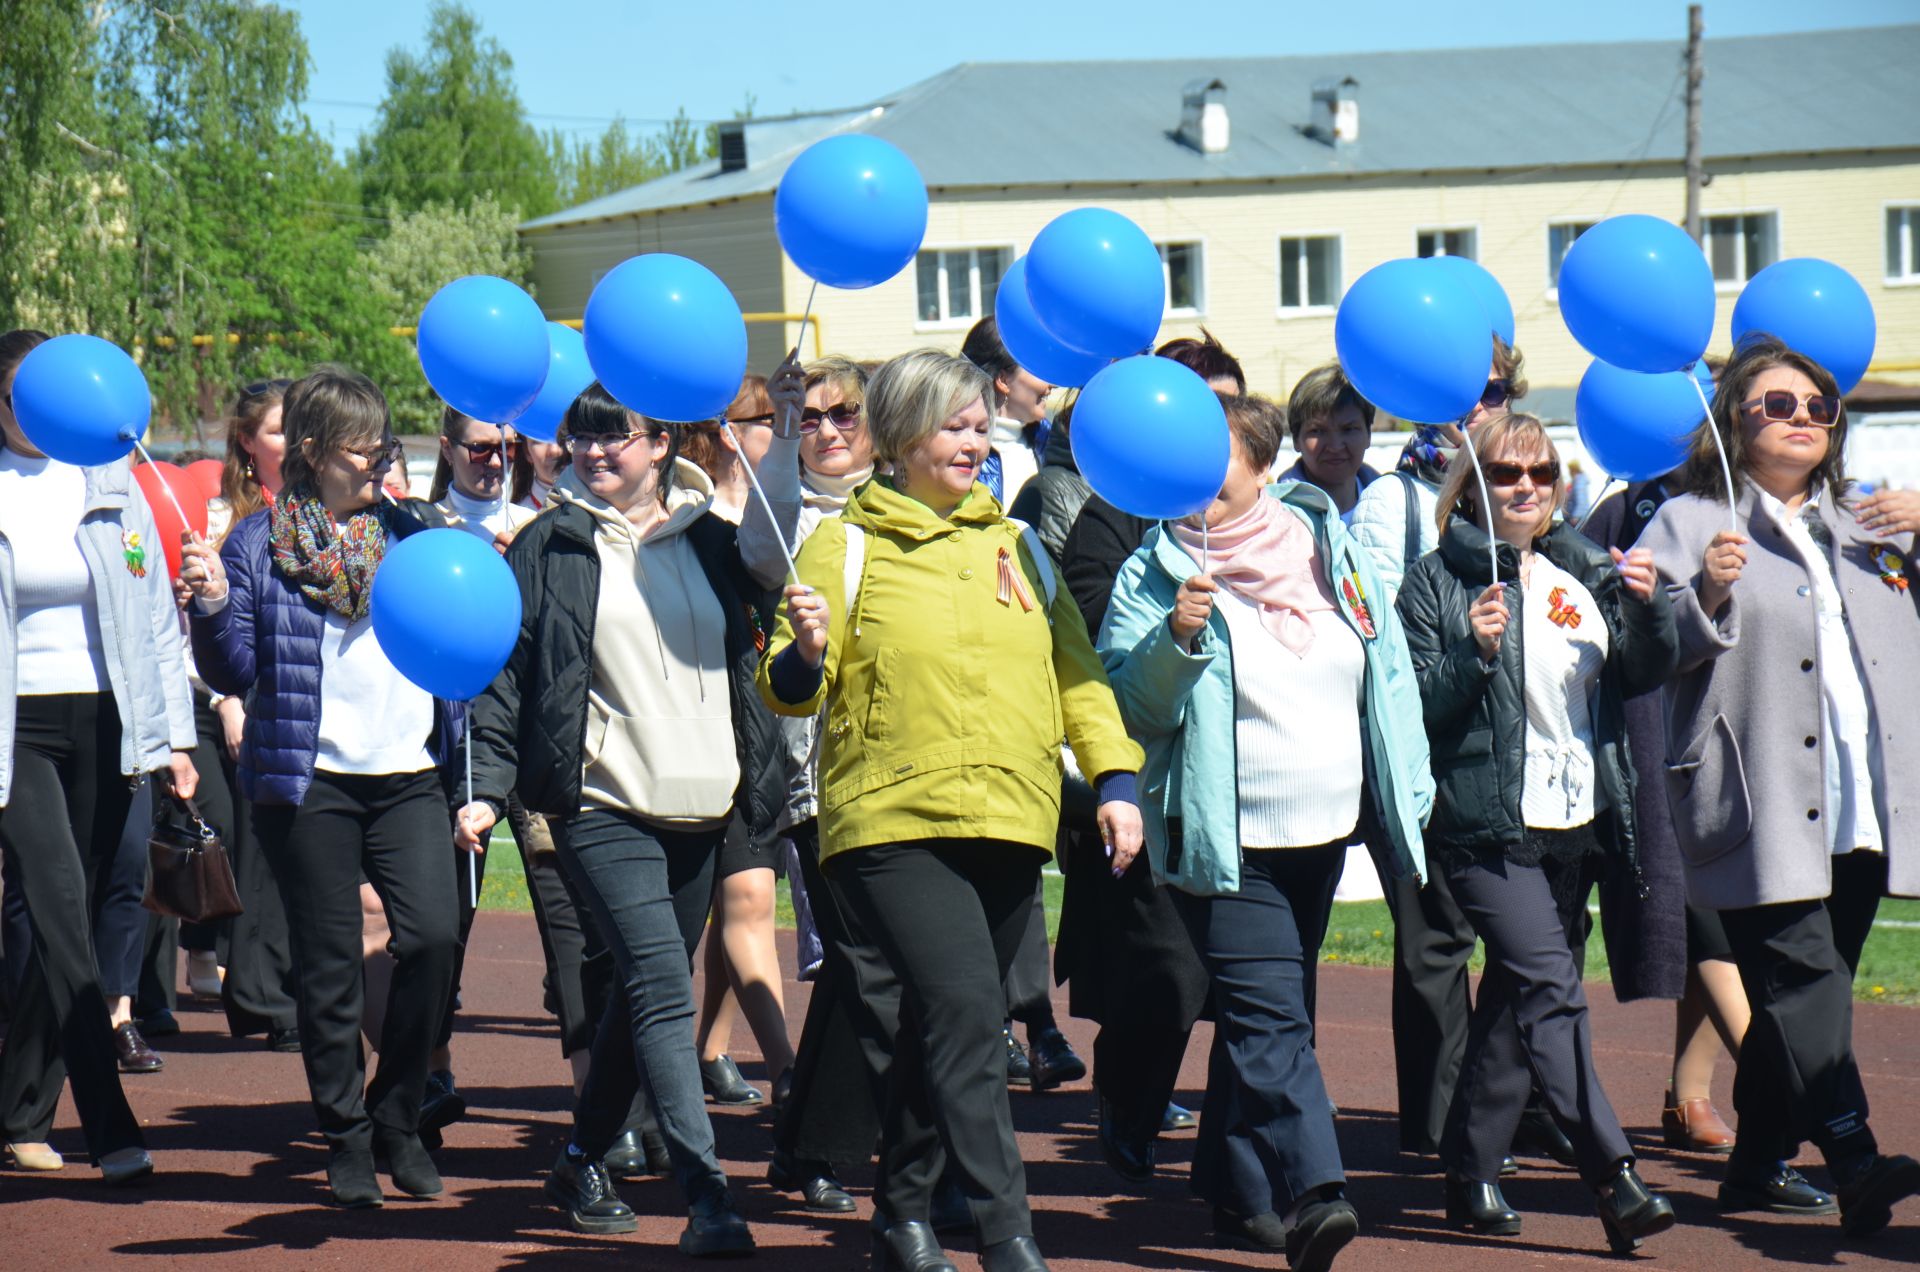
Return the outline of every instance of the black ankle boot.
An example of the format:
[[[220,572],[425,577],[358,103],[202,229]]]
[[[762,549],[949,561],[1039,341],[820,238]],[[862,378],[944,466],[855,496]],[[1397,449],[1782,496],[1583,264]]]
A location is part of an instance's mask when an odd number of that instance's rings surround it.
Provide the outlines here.
[[[1285,1248],[1291,1272],[1326,1272],[1339,1252],[1354,1239],[1358,1230],[1357,1213],[1338,1188],[1323,1190],[1320,1197],[1303,1203],[1286,1235]],[[1324,1195],[1331,1190],[1335,1195]]]
[[[1506,1203],[1497,1183],[1481,1183],[1449,1172],[1446,1181],[1446,1207],[1448,1223],[1482,1235],[1514,1236],[1520,1234],[1523,1217]]]
[[[690,1207],[688,1222],[679,1239],[679,1251],[693,1257],[734,1257],[754,1253],[755,1244],[750,1228],[736,1208],[729,1192],[723,1189],[703,1198]]]
[[[931,1225],[922,1221],[894,1222],[886,1227],[875,1226],[872,1231],[872,1272],[957,1272],[955,1265],[946,1257]],[[876,1216],[876,1225],[882,1221]]]
[[[1647,1189],[1630,1162],[1626,1162],[1597,1195],[1598,1210],[1612,1250],[1617,1254],[1629,1253],[1637,1248],[1641,1239],[1670,1229],[1676,1220],[1673,1207],[1665,1198]]]
[[[443,1190],[443,1182],[435,1164],[417,1135],[376,1126],[373,1137],[373,1153],[377,1162],[384,1163],[396,1187],[413,1197],[428,1198],[439,1196]]]
[[[377,1208],[383,1204],[383,1194],[377,1179],[372,1152],[367,1149],[336,1149],[330,1153],[327,1169],[328,1180],[334,1203],[345,1208]]]
[[[1050,1272],[1033,1238],[1023,1235],[982,1247],[981,1254],[983,1272]]]

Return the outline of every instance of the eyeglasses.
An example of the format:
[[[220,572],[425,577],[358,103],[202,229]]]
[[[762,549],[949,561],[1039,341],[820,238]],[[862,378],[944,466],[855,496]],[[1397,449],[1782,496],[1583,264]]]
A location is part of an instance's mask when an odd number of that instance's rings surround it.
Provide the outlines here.
[[[1762,418],[1772,422],[1792,422],[1796,416],[1800,405],[1804,402],[1809,421],[1815,426],[1830,429],[1837,426],[1842,408],[1842,398],[1828,394],[1811,394],[1801,398],[1786,390],[1769,390],[1740,404],[1743,410],[1760,405]]]
[[[519,439],[503,439],[495,442],[483,443],[457,442],[452,444],[465,450],[470,461],[476,464],[487,464],[498,455],[504,457],[504,461],[511,461],[517,457],[519,449]]]
[[[1481,406],[1489,410],[1495,410],[1506,404],[1511,396],[1511,383],[1504,379],[1493,379],[1488,382],[1479,399]]]
[[[841,403],[825,409],[807,408],[803,410],[800,430],[803,434],[816,432],[823,421],[829,421],[841,432],[854,431],[861,426],[861,407],[856,404]]]
[[[645,430],[632,430],[622,433],[600,434],[570,434],[562,441],[570,458],[589,453],[596,445],[608,459],[618,456],[635,440],[654,435]]]
[[[368,447],[342,447],[342,452],[359,458],[371,467],[390,466],[398,462],[404,455],[403,445],[396,439],[390,439],[381,443]]]
[[[1487,480],[1491,486],[1505,488],[1517,485],[1523,475],[1530,478],[1535,486],[1545,487],[1557,484],[1561,471],[1557,461],[1545,461],[1527,466],[1508,462],[1483,462],[1482,469]]]
[[[771,426],[775,420],[775,415],[771,412],[745,417],[727,419],[726,423],[733,425],[754,425]]]

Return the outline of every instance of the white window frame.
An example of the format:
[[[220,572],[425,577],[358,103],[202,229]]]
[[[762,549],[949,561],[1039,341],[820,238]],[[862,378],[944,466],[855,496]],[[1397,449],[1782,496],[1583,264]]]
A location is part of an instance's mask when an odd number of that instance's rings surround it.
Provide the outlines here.
[[[1336,229],[1289,229],[1275,234],[1275,314],[1283,320],[1331,316],[1335,313],[1346,289],[1347,264],[1344,231]],[[1325,305],[1304,305],[1290,308],[1282,304],[1284,281],[1281,275],[1284,255],[1283,243],[1289,239],[1333,239],[1336,245],[1337,259],[1332,303]],[[1306,294],[1310,289],[1303,285],[1301,293]]]
[[[1209,290],[1207,276],[1209,253],[1207,239],[1203,236],[1189,237],[1173,237],[1163,240],[1155,240],[1155,246],[1160,255],[1167,298],[1164,316],[1178,318],[1202,318],[1206,316]],[[1196,280],[1196,305],[1188,308],[1174,307],[1170,266],[1166,249],[1176,245],[1192,246],[1198,253]]]
[[[1411,255],[1418,257],[1419,239],[1422,234],[1440,234],[1465,232],[1471,234],[1473,245],[1473,255],[1467,258],[1478,263],[1481,244],[1481,225],[1477,223],[1445,223],[1415,226],[1412,233],[1412,248]]]
[[[1607,214],[1591,215],[1573,214],[1552,216],[1543,224],[1543,260],[1545,276],[1545,297],[1557,306],[1559,296],[1552,254],[1552,232],[1555,227],[1578,225],[1584,224],[1591,228],[1607,218]]]
[[[1881,211],[1880,225],[1883,238],[1881,249],[1883,284],[1889,287],[1909,287],[1920,286],[1920,200],[1904,199],[1884,200]],[[1909,226],[1906,245],[1907,269],[1904,274],[1894,275],[1885,273],[1886,245],[1885,239],[1887,214],[1897,209],[1909,213]]]
[[[970,273],[969,286],[977,313],[963,318],[944,317],[934,320],[924,320],[919,316],[918,256],[925,252],[952,253],[994,250],[1004,254],[1005,266],[1009,268],[1018,257],[1017,246],[1004,241],[977,241],[952,243],[923,243],[910,266],[914,272],[913,294],[914,330],[920,332],[966,330],[986,314],[985,306],[990,298],[980,294],[977,264],[977,259],[970,259],[969,266]],[[942,310],[947,306],[946,268],[943,257],[940,272],[939,292]]]
[[[1706,223],[1714,218],[1768,216],[1773,218],[1775,261],[1787,259],[1783,219],[1777,206],[1706,208],[1701,209],[1702,236],[1701,249],[1711,267],[1711,256],[1706,237]],[[1716,292],[1720,294],[1738,294],[1759,270],[1746,268],[1744,278],[1729,280],[1715,279]],[[1746,267],[1744,234],[1738,238],[1738,258],[1742,268]]]

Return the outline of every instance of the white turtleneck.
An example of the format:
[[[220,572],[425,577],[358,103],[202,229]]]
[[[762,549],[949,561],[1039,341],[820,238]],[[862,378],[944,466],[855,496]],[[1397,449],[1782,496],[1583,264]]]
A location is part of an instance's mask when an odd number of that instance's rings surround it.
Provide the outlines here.
[[[450,526],[461,528],[490,542],[501,532],[518,529],[536,514],[523,507],[509,503],[503,497],[498,500],[475,499],[461,492],[456,486],[450,485],[445,496],[437,506],[446,514]]]
[[[28,458],[0,448],[0,529],[11,551],[14,576],[18,695],[102,693],[109,687],[95,593],[89,568],[77,535],[85,511],[86,477],[83,468],[42,457]],[[146,569],[166,569],[158,543],[144,545]]]

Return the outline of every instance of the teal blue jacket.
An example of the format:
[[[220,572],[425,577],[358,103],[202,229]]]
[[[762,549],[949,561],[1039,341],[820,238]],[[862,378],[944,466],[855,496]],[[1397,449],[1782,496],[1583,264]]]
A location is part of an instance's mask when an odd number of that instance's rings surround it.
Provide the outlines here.
[[[1225,620],[1216,608],[1190,655],[1172,637],[1168,622],[1180,584],[1198,570],[1164,523],[1150,529],[1140,549],[1121,568],[1097,644],[1125,722],[1147,753],[1139,784],[1149,857],[1156,881],[1197,896],[1238,892],[1241,860],[1232,650]],[[1307,482],[1281,482],[1266,491],[1310,527],[1345,621],[1361,636],[1366,655],[1364,720],[1369,795],[1389,839],[1390,867],[1397,877],[1425,877],[1422,831],[1435,795],[1421,701],[1402,628],[1367,552],[1351,538],[1327,495]],[[1169,853],[1171,823],[1179,839],[1178,852]]]

